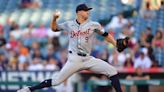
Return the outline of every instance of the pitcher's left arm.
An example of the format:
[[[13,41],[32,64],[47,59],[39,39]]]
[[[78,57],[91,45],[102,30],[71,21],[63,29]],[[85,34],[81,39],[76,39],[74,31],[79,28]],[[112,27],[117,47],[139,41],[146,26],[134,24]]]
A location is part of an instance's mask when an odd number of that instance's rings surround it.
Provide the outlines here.
[[[105,36],[106,41],[110,42],[111,43],[116,47],[118,48],[116,49],[120,52],[121,52],[128,47],[128,45],[129,37],[123,38],[122,38],[115,40],[114,37],[106,32],[105,31],[103,27],[101,27],[101,26],[98,22],[96,26],[95,24],[96,30],[95,28],[96,32],[97,33],[103,36],[104,38]]]

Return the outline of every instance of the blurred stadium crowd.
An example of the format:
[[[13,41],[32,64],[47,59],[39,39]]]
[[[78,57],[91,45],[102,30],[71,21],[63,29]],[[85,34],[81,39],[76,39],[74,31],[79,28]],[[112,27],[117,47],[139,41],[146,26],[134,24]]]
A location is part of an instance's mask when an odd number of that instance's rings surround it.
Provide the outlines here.
[[[164,67],[164,5],[162,1],[160,2],[160,6],[154,8],[150,0],[145,0],[143,4],[143,0],[131,0],[136,1],[135,5],[131,4],[127,5],[122,4],[120,0],[112,0],[114,2],[109,2],[110,0],[101,0],[101,2],[97,0],[80,0],[82,1],[74,0],[0,0],[1,5],[0,8],[0,37],[7,39],[7,44],[0,48],[0,70],[14,70],[27,71],[50,70],[60,70],[66,61],[67,57],[67,51],[68,41],[67,32],[59,32],[53,33],[49,27],[50,20],[53,13],[52,11],[56,8],[63,9],[63,15],[66,14],[66,16],[62,16],[63,18],[58,21],[63,21],[67,19],[71,19],[76,15],[73,15],[75,9],[74,5],[80,2],[86,2],[92,7],[96,9],[91,12],[91,18],[99,20],[111,17],[111,21],[106,24],[107,25],[102,25],[105,29],[108,32],[116,38],[122,38],[126,36],[131,37],[130,43],[130,47],[123,52],[122,53],[118,53],[111,44],[104,41],[103,38],[97,35],[97,39],[95,39],[95,43],[92,55],[99,58],[104,60],[117,67],[135,68],[140,67],[144,68],[159,67]],[[124,15],[124,10],[119,9],[123,9],[127,10],[127,6],[129,10],[133,10],[133,15],[127,18]],[[44,12],[45,11],[51,11],[50,16],[45,14],[40,15],[39,19],[36,13],[38,11]],[[65,1],[70,3],[64,3],[68,5],[69,14],[67,14],[66,9],[64,5],[61,6]],[[10,13],[15,13],[16,18]],[[43,17],[47,20],[41,21]],[[39,20],[34,21],[31,19],[35,19],[35,18]],[[17,13],[21,15],[22,16],[17,16]],[[114,9],[114,10],[107,9],[109,8]],[[97,6],[103,7],[102,9]],[[28,14],[24,16],[27,12]],[[95,2],[94,4],[91,2]]]

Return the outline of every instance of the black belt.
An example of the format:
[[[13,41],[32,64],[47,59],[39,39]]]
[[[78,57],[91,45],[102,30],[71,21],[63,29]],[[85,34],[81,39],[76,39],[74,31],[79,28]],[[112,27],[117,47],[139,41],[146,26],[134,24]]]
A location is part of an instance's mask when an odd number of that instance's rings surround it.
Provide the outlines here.
[[[77,53],[77,55],[85,57],[86,56],[88,55],[84,53]],[[72,53],[72,51],[69,51],[69,53]]]

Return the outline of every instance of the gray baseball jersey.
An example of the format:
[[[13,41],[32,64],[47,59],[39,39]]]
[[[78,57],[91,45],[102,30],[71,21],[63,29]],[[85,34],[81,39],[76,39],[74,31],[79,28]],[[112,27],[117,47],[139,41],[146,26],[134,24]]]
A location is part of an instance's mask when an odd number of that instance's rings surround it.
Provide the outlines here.
[[[52,85],[57,85],[61,83],[74,73],[78,71],[83,70],[85,69],[90,70],[93,72],[103,74],[108,76],[112,76],[116,74],[117,74],[117,72],[115,68],[106,62],[105,62],[102,60],[89,55],[91,51],[93,43],[93,40],[95,37],[94,33],[98,33],[103,34],[104,32],[104,30],[98,22],[89,21],[89,20],[84,23],[79,25],[76,20],[72,20],[74,21],[68,21],[58,25],[58,30],[64,30],[69,32],[69,46],[68,50],[72,52],[68,54],[68,59],[66,63],[59,73],[58,75],[53,78],[52,79]],[[87,54],[85,56],[81,56],[76,53],[80,53],[79,52]]]
[[[58,25],[59,30],[64,30],[69,32],[69,45],[68,50],[78,53],[77,52],[85,53],[86,54],[90,54],[92,48],[94,37],[95,39],[95,32],[102,31],[100,32],[104,33],[104,30],[98,22],[95,22],[88,20],[84,23],[79,25],[76,20],[71,20],[73,21],[68,21]]]

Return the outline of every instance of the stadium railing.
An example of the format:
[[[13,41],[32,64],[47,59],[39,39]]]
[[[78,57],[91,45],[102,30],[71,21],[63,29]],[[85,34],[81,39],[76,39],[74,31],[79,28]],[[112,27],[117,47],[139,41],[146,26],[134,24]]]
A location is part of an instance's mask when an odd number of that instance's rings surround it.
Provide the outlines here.
[[[121,85],[124,85],[125,87],[125,92],[132,92],[130,90],[130,86],[144,85],[159,86],[164,85],[164,79],[159,79],[161,80],[157,79],[152,79],[154,80],[120,80]],[[88,92],[93,92],[93,87],[96,86],[111,86],[111,81],[107,80],[90,80],[87,82]]]

